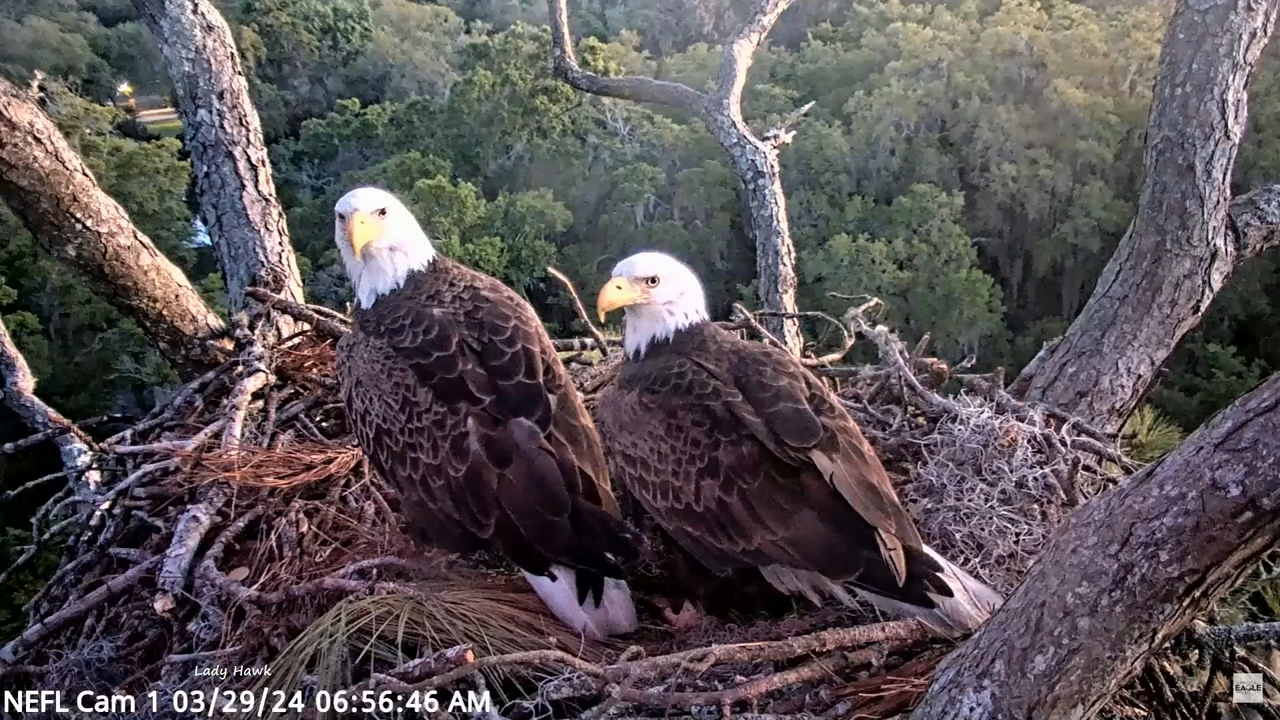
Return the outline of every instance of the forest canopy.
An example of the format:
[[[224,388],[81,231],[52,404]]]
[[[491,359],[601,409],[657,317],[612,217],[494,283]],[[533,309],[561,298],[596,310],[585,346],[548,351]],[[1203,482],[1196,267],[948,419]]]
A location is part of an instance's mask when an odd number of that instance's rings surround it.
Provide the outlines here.
[[[1142,164],[1143,138],[1166,11],[1163,3],[967,2],[803,2],[785,14],[752,67],[744,111],[753,127],[767,127],[807,101],[815,104],[780,155],[798,261],[801,307],[839,312],[845,303],[828,293],[876,295],[886,301],[888,319],[909,342],[930,331],[940,356],[1016,371],[1079,312],[1133,214]],[[331,203],[354,183],[377,183],[401,195],[446,253],[503,279],[529,296],[558,331],[574,331],[575,318],[543,273],[553,263],[586,287],[603,279],[615,260],[636,249],[657,248],[679,254],[708,280],[711,303],[721,317],[734,301],[754,300],[755,251],[740,218],[737,180],[718,145],[698,122],[679,113],[581,94],[551,77],[544,2],[457,0],[436,6],[403,0],[247,0],[221,2],[247,67],[310,301],[342,308],[350,296],[331,242]],[[57,90],[46,105],[108,192],[215,303],[222,286],[207,238],[194,222],[189,167],[180,142],[110,106],[122,81],[138,96],[170,92],[153,43],[129,0],[25,0],[0,7],[0,70],[21,85],[38,69]],[[40,379],[42,396],[72,417],[143,410],[173,377],[134,325],[41,255],[17,219],[0,207],[0,312]],[[1280,292],[1276,259],[1265,256],[1245,265],[1172,360],[1149,401],[1181,427],[1191,429],[1280,365],[1273,300]],[[581,1],[569,5],[583,65],[600,74],[638,73],[707,88],[718,64],[717,46],[747,9],[729,0]],[[1270,51],[1250,88],[1251,126],[1236,167],[1241,192],[1271,179],[1280,156],[1276,57]]]

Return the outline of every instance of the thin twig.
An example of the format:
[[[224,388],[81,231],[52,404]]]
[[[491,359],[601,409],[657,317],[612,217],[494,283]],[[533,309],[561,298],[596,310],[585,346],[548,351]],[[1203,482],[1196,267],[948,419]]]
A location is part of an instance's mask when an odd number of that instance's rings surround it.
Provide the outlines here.
[[[752,313],[739,303],[735,303],[732,307],[733,315],[737,321],[746,324],[751,330],[755,332],[767,343],[777,348],[787,351],[786,346],[777,338],[756,321]]]
[[[603,355],[607,355],[609,351],[609,345],[605,337],[593,324],[573,284],[569,278],[557,269],[549,266],[545,269],[562,284],[570,296],[581,321],[585,324],[589,333],[594,340],[598,349]]]

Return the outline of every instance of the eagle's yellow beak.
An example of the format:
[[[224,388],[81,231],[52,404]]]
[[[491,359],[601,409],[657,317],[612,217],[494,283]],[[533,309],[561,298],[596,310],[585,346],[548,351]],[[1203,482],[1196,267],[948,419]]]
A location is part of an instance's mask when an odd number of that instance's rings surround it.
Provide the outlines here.
[[[619,276],[611,278],[600,290],[597,301],[597,309],[600,322],[605,322],[607,313],[613,310],[637,304],[644,301],[647,295],[641,290],[636,288],[628,278]]]
[[[362,211],[353,211],[347,223],[347,231],[348,239],[356,259],[361,259],[363,248],[381,238],[383,231],[383,226],[381,221]]]

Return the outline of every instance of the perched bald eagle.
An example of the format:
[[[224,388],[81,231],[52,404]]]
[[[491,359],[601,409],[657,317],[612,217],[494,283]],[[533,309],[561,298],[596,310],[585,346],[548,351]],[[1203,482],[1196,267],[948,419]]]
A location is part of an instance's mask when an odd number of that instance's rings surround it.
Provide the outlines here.
[[[440,256],[409,211],[392,195],[376,188],[358,188],[343,196],[335,205],[335,241],[356,294],[353,329],[336,347],[342,397],[359,444],[377,471],[396,489],[406,521],[420,541],[454,552],[495,551],[517,565],[556,618],[593,640],[635,630],[636,614],[620,563],[636,556],[635,537],[619,517],[597,432],[537,316],[527,302],[499,281]]]
[[[756,566],[773,586],[788,594],[801,594],[818,603],[824,594],[852,604],[846,585],[877,607],[919,618],[945,634],[973,631],[1003,602],[999,595],[924,545],[874,451],[832,391],[789,354],[764,344],[741,339],[710,322],[703,289],[694,273],[672,256],[643,252],[619,262],[597,298],[601,321],[611,309],[625,308],[624,347],[626,357],[614,382],[598,396],[597,420],[615,476],[675,540],[712,571]]]

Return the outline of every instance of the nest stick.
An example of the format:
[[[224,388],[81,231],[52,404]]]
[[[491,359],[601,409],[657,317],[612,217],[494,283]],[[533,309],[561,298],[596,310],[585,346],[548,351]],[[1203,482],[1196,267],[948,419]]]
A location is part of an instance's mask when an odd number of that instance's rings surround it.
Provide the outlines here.
[[[140,434],[159,426],[173,419],[179,409],[189,401],[198,393],[209,387],[215,380],[234,369],[236,361],[228,361],[218,367],[208,371],[185,385],[169,399],[152,410],[143,421],[106,439],[102,444],[105,449],[112,450]]]
[[[447,685],[458,679],[487,668],[535,665],[559,665],[604,682],[620,683],[630,679],[636,680],[674,669],[684,669],[692,665],[705,669],[715,664],[734,662],[759,662],[788,660],[802,655],[828,652],[876,643],[892,644],[899,646],[929,639],[933,634],[927,627],[915,620],[905,620],[851,628],[840,628],[778,641],[710,646],[646,659],[626,661],[610,666],[602,666],[558,650],[527,651],[479,658],[473,663],[416,684],[414,690],[436,689]]]
[[[848,354],[855,344],[856,334],[851,332],[846,324],[825,313],[815,311],[793,312],[785,312],[761,310],[753,314],[758,317],[776,317],[790,319],[816,318],[824,320],[838,329],[842,337],[842,344],[839,350],[816,357],[800,358],[801,365],[812,368],[840,362]]]
[[[50,635],[83,618],[98,607],[130,590],[153,566],[158,558],[153,559],[135,567],[123,574],[114,577],[80,599],[31,626],[19,636],[0,649],[0,676],[6,674],[8,668],[14,664],[24,646],[30,646],[38,643]]]
[[[409,692],[414,684],[473,663],[476,659],[474,652],[469,644],[464,644],[433,653],[410,661],[387,673],[374,673],[367,679],[349,689],[348,694],[354,694],[367,690],[383,689],[398,692]]]
[[[161,442],[137,445],[123,445],[112,448],[112,452],[118,454],[177,453],[192,452],[198,449],[211,438],[225,427],[228,421],[225,417],[215,421],[186,440]]]
[[[70,476],[70,472],[66,470],[49,474],[28,482],[12,490],[0,494],[0,501],[6,502],[25,492],[34,489],[54,480],[65,479]]]
[[[164,560],[158,579],[160,590],[153,602],[153,607],[158,614],[165,615],[176,607],[176,597],[183,591],[200,542],[212,527],[218,512],[229,497],[228,491],[220,484],[212,484],[201,489],[198,502],[188,507],[178,522],[171,542],[164,555]]]
[[[559,270],[553,267],[547,267],[547,272],[557,279],[565,288],[572,300],[575,308],[581,320],[586,326],[589,333],[594,340],[600,352],[604,355],[608,354],[608,344],[604,336],[593,324],[571,280]]]
[[[787,351],[786,346],[777,338],[756,321],[752,313],[739,303],[735,303],[732,307],[733,312],[738,322],[742,323],[755,332],[767,343],[777,348]]]
[[[840,669],[851,664],[851,660],[869,662],[876,656],[868,651],[860,651],[845,657],[835,656],[811,662],[789,670],[775,673],[723,690],[699,692],[680,692],[654,689],[642,690],[621,687],[617,694],[622,701],[656,707],[707,705],[719,705],[724,709],[739,701],[756,699],[770,692],[833,676]]]
[[[76,422],[64,427],[51,428],[19,440],[0,445],[0,454],[11,454],[49,440],[54,439],[73,432],[77,429],[81,430],[99,425],[109,421],[121,419],[125,416],[117,415],[105,415]]]
[[[320,333],[332,339],[339,339],[349,332],[350,319],[320,306],[300,304],[286,299],[260,288],[249,288],[244,292],[248,296],[264,304],[267,308],[279,311],[295,319],[313,326]]]
[[[586,352],[600,348],[599,341],[593,338],[568,338],[566,339],[553,339],[552,342],[555,349],[562,352]]]

